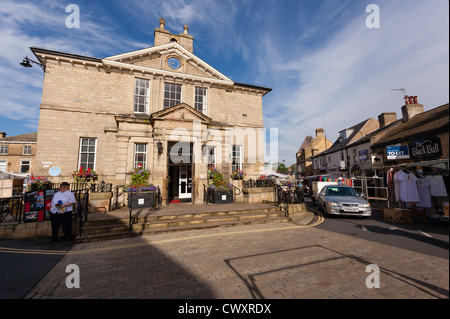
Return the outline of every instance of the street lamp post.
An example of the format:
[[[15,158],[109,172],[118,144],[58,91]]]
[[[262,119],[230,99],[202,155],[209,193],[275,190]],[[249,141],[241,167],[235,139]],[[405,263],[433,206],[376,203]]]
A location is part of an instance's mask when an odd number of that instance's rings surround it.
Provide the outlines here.
[[[32,60],[27,57],[26,56],[20,64],[24,67],[29,68],[33,67],[32,66],[31,62],[32,63],[39,65],[43,70],[45,73],[45,66],[42,64],[38,62]]]

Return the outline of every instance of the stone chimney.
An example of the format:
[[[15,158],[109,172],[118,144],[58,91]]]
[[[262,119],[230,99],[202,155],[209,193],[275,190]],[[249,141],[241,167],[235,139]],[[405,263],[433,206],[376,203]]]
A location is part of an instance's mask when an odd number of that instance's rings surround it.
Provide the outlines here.
[[[0,138],[5,138],[7,135],[8,134],[4,132],[0,132]]]
[[[159,19],[160,26],[154,30],[154,47],[166,44],[175,42],[179,44],[189,51],[193,53],[193,36],[189,35],[189,29],[188,25],[184,25],[184,29],[182,33],[178,34],[173,34],[169,32],[170,31],[165,29],[165,22],[164,18]]]
[[[388,125],[397,120],[397,114],[394,112],[386,112],[384,113],[383,113],[378,116],[378,120],[380,124],[380,128],[383,128]]]
[[[424,108],[422,104],[418,104],[417,97],[417,96],[412,97],[406,96],[405,97],[405,105],[401,107],[402,113],[402,118],[403,122],[407,122],[414,116],[423,112],[424,112]]]
[[[322,128],[318,128],[314,131],[316,132],[316,137],[323,137],[324,135],[324,129]]]

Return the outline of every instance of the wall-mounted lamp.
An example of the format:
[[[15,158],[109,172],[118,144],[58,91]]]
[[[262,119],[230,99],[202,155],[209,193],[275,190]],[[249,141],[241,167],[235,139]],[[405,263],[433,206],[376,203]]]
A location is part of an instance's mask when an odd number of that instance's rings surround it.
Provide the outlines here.
[[[26,56],[20,64],[24,67],[29,68],[33,67],[32,66],[31,62],[32,63],[39,65],[44,71],[45,73],[45,66],[42,64],[38,62],[32,60],[27,57]]]
[[[207,146],[206,143],[202,143],[202,147],[201,145],[202,149],[202,156],[205,156],[207,151],[206,146]]]
[[[163,145],[161,141],[159,140],[157,143],[158,155],[161,155],[163,152]]]

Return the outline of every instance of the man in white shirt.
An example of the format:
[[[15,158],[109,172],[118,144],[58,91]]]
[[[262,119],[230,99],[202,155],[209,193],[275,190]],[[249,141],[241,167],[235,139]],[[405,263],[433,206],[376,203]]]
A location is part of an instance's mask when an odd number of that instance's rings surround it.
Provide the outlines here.
[[[63,182],[60,187],[60,190],[54,195],[52,199],[50,211],[51,211],[50,218],[51,222],[52,232],[51,242],[56,242],[58,238],[58,233],[61,225],[64,233],[65,240],[69,241],[73,240],[72,232],[72,218],[73,206],[76,202],[75,197],[73,193],[69,191],[69,185],[67,182]]]

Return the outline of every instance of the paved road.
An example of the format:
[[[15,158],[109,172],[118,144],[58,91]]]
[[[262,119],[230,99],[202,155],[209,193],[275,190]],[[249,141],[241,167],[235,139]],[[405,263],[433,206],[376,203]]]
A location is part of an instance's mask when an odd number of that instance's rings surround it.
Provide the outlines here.
[[[326,218],[325,222],[321,223],[318,228],[347,235],[354,238],[359,238],[376,242],[442,258],[449,258],[449,229],[448,224],[426,223],[394,223],[383,220],[379,210],[375,209],[370,219],[349,217],[334,217]],[[317,206],[313,206],[307,197],[306,202],[309,209],[317,214],[318,210]]]
[[[207,299],[211,298],[254,299],[304,299],[317,298],[338,299],[399,298],[406,299],[439,298],[449,299],[449,271],[448,248],[446,258],[406,248],[390,245],[361,237],[375,234],[350,235],[324,229],[330,221],[326,220],[313,228],[292,224],[272,224],[241,226],[181,232],[94,243],[77,244],[71,247],[65,245],[50,247],[45,243],[16,247],[0,250],[0,263],[12,261],[8,266],[17,265],[20,259],[22,264],[17,273],[12,269],[1,274],[1,292],[12,288],[11,292],[2,293],[2,297],[21,298],[21,291],[27,299],[82,298],[100,298]],[[24,283],[35,285],[33,289],[28,286],[21,287],[5,286],[3,281],[8,275]],[[79,270],[79,288],[68,288],[67,284],[75,283],[75,273],[65,268],[74,264]],[[367,265],[377,265],[379,270],[379,288],[368,288],[366,282],[374,286],[377,282],[376,277],[367,277],[378,273]],[[0,248],[9,243],[0,241]],[[356,234],[361,227],[354,226]],[[31,277],[21,277],[28,273]]]
[[[60,242],[49,244],[47,240],[14,240],[0,239],[0,299],[23,299],[31,290],[56,264],[64,255],[68,251],[72,248],[73,243],[64,242]]]

